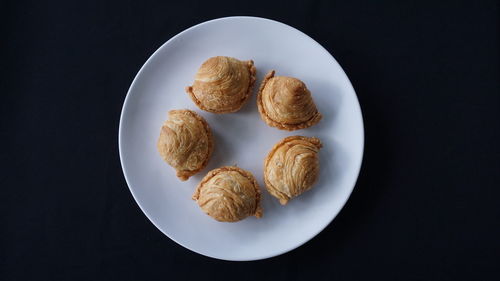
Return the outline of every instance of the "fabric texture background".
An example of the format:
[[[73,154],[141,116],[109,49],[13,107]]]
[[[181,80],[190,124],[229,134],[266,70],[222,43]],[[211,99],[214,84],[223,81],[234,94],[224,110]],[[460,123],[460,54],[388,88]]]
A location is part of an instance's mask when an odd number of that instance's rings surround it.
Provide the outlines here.
[[[430,1],[425,3],[400,1],[225,1],[4,1],[0,2],[0,133],[2,169],[0,175],[0,280],[408,280],[499,280],[500,242],[500,109],[499,4],[495,1]],[[132,80],[147,58],[169,38],[191,26],[207,20],[232,15],[260,16],[284,22],[308,34],[329,50],[346,71],[359,97],[365,123],[366,141],[364,161],[357,185],[347,204],[331,225],[304,246],[281,256],[256,262],[228,262],[211,259],[189,251],[167,238],[148,221],[131,196],[121,170],[118,153],[118,125],[122,104]]]

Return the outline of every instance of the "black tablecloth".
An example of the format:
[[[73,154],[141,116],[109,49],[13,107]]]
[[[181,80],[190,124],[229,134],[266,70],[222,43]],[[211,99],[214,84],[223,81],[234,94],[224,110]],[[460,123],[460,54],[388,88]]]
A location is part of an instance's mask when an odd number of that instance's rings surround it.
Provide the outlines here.
[[[499,4],[493,1],[439,1],[425,3],[398,1],[305,1],[261,2],[159,1],[1,1],[0,6],[1,136],[0,251],[0,280],[167,280],[171,279],[216,280],[228,278],[245,280],[500,280],[500,173]],[[231,15],[251,15],[275,19],[304,31],[330,51],[346,71],[356,90],[363,112],[366,134],[366,149],[361,173],[352,197],[334,222],[315,238],[298,249],[278,257],[254,262],[226,262],[205,257],[185,249],[166,237],[150,223],[135,203],[126,185],[119,162],[117,134],[121,107],[130,83],[146,59],[164,42],[184,29],[207,20]]]

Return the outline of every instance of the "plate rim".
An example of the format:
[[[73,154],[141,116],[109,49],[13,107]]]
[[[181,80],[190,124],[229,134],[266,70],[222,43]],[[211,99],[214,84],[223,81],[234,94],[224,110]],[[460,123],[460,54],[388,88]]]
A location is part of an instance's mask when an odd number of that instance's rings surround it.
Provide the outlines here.
[[[314,39],[302,31],[287,24],[271,19],[261,17],[249,16],[228,16],[205,21],[192,26],[178,33],[166,41],[151,54],[138,71],[128,89],[121,109],[118,132],[118,145],[120,162],[123,174],[128,188],[131,193],[134,200],[148,220],[162,233],[174,242],[191,251],[200,255],[220,260],[231,261],[254,261],[267,259],[282,255],[298,248],[310,241],[330,225],[333,221],[344,208],[350,198],[358,180],[364,157],[365,135],[364,121],[363,114],[359,100],[355,90],[351,82],[344,69],[327,49],[325,48]],[[135,85],[138,78],[144,70],[158,54],[164,48],[172,41],[186,33],[203,25],[209,24],[218,21],[233,20],[236,19],[248,19],[264,21],[280,25],[297,32],[306,39],[310,40],[329,56],[331,60],[339,66],[348,84],[354,94],[354,96],[360,116],[361,126],[361,152],[359,161],[359,165],[355,169],[355,179],[345,200],[341,203],[341,207],[336,212],[331,214],[331,217],[325,225],[321,226],[308,237],[302,241],[292,246],[270,254],[256,255],[255,257],[235,259],[230,259],[199,252],[192,248],[180,242],[162,230],[155,221],[150,217],[141,204],[130,185],[124,161],[122,145],[122,133],[124,114],[126,110],[131,92]]]

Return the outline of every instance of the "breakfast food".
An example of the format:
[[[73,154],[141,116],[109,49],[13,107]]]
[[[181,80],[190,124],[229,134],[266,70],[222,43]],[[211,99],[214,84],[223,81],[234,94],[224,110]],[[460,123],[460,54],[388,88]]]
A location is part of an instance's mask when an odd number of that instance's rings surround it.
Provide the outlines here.
[[[157,148],[162,158],[171,166],[176,170],[178,178],[184,181],[204,168],[207,164],[213,150],[213,137],[210,129],[205,119],[193,111],[185,109],[180,110],[172,110],[168,112],[168,119],[161,128],[160,135],[157,144]]]
[[[259,219],[262,215],[262,209],[260,205],[261,196],[259,187],[255,179],[251,173],[235,166],[225,166],[211,171],[206,175],[198,185],[192,198],[197,201],[198,204],[204,212],[218,221],[225,222],[236,222],[253,215]]]
[[[256,70],[252,60],[246,61],[241,61],[234,58],[222,56],[218,56],[207,59],[200,67],[195,77],[193,85],[186,87],[186,91],[196,105],[202,110],[214,113],[228,113],[238,111],[248,99],[250,97],[255,80]]]
[[[276,144],[269,153],[264,162],[264,177],[266,188],[270,194],[277,198],[282,205],[284,205],[293,198],[312,188],[313,184],[316,182],[319,175],[319,159],[318,154],[319,150],[322,146],[321,142],[318,138],[299,136],[291,136],[283,139]]]
[[[257,98],[258,109],[262,119],[270,126],[283,130],[291,131],[310,127],[316,124],[321,120],[322,116],[318,110],[312,98],[311,93],[303,82],[296,78],[281,76],[274,76],[275,72],[273,69],[265,77],[261,84]]]

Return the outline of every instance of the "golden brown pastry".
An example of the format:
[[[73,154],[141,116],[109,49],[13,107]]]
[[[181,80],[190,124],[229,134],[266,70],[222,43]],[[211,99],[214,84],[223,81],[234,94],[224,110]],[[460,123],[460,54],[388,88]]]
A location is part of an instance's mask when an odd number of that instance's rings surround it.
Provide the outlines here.
[[[192,198],[197,201],[198,204],[204,212],[218,221],[225,222],[235,222],[252,215],[258,218],[262,217],[262,209],[260,205],[261,196],[258,184],[252,174],[249,172],[234,166],[225,166],[211,171],[205,176],[199,184]]]
[[[178,177],[183,181],[187,180],[191,176],[198,172],[206,166],[213,150],[213,139],[211,131],[205,119],[193,111],[186,109],[180,110],[172,110],[168,112],[169,119],[161,126],[160,136],[157,143],[157,148],[162,158],[171,166],[176,169]]]
[[[318,154],[319,150],[322,146],[321,142],[318,138],[299,136],[291,136],[283,139],[274,146],[266,158],[264,164],[264,176],[266,188],[274,197],[278,198],[281,204],[284,205],[291,199],[310,189],[316,181],[319,175],[319,159]]]
[[[195,77],[193,85],[186,87],[186,91],[197,106],[202,110],[214,113],[228,113],[238,111],[248,99],[250,97],[255,80],[256,70],[252,60],[246,61],[242,61],[230,57],[218,56],[210,58],[201,65]]]
[[[261,84],[257,98],[258,109],[263,120],[270,126],[283,130],[291,131],[310,127],[316,124],[321,120],[322,116],[317,109],[310,92],[304,83],[298,79],[290,77],[280,76],[274,76],[275,72],[273,69],[265,77]]]

